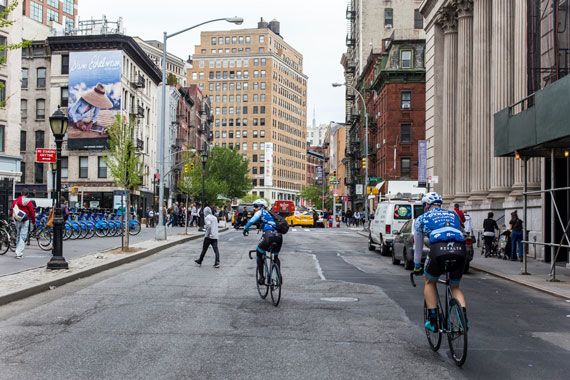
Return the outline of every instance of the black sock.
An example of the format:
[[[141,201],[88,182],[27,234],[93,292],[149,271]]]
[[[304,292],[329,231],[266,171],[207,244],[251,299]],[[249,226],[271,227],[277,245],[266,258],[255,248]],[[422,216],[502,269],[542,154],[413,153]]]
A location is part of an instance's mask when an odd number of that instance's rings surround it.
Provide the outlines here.
[[[428,313],[429,319],[432,324],[433,325],[437,325],[437,308],[433,308],[435,309],[428,309]]]

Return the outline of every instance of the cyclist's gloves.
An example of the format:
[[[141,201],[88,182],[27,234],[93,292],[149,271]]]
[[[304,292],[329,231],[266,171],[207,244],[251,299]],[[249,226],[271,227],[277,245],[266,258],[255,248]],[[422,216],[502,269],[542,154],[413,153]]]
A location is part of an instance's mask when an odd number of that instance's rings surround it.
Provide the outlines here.
[[[243,232],[243,236],[248,236],[248,230],[244,229]]]
[[[414,268],[413,272],[415,275],[419,275],[423,274],[423,268],[421,264],[422,263],[416,263]]]

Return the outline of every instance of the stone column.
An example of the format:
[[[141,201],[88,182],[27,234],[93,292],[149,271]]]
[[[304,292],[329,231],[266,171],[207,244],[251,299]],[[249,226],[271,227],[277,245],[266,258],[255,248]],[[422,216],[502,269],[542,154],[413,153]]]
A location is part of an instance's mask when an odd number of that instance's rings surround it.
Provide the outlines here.
[[[514,101],[516,102],[528,96],[528,89],[527,54],[528,50],[527,39],[527,24],[528,20],[527,7],[528,0],[515,0],[514,42],[515,44],[514,49]],[[533,158],[528,161],[527,166],[527,177],[529,188],[540,189],[541,173],[541,163],[539,158]],[[515,161],[513,191],[510,195],[521,195],[523,190],[524,172],[522,161]],[[520,108],[514,111],[519,112]]]
[[[472,166],[471,161],[471,138],[470,133],[471,129],[472,83],[473,57],[473,29],[472,0],[456,0],[453,4],[457,7],[458,27],[458,62],[457,85],[457,104],[455,145],[456,153],[454,177],[455,181],[456,201],[463,202],[469,197],[470,189],[471,170]]]
[[[513,87],[514,71],[513,61],[514,55],[514,40],[513,36],[514,26],[514,5],[513,0],[492,1],[492,51],[491,74],[492,79],[491,104],[491,117],[497,112],[511,105],[514,97]],[[491,187],[490,197],[497,198],[502,198],[510,192],[513,181],[513,158],[493,158],[491,166]],[[493,127],[491,131],[491,139],[494,144],[494,138]],[[493,150],[490,154],[494,155]]]
[[[457,64],[458,54],[457,21],[454,9],[450,8],[443,8],[438,20],[444,32],[444,52],[443,83],[444,94],[443,101],[443,128],[444,151],[443,149],[444,166],[443,191],[445,199],[452,199],[455,195],[454,170],[456,157],[455,152],[455,135],[456,113],[457,85]]]
[[[475,53],[473,59],[473,87],[472,130],[472,168],[474,172],[471,179],[471,195],[474,200],[483,200],[488,194],[490,187],[491,159],[492,155],[491,128],[491,77],[490,73],[491,67],[491,44],[492,36],[491,32],[492,18],[492,0],[478,0],[474,2],[473,17],[474,26],[473,31],[473,46]]]

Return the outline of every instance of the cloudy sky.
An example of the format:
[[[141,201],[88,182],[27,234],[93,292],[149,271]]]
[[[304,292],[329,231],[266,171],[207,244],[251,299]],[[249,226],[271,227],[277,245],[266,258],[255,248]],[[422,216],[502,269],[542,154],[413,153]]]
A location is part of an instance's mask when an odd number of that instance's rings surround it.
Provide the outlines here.
[[[346,30],[345,9],[347,0],[211,0],[207,1],[187,0],[165,0],[155,1],[125,0],[79,0],[79,19],[99,18],[104,14],[108,20],[115,20],[122,16],[127,35],[145,38],[161,40],[163,31],[171,33],[213,18],[236,16],[244,17],[245,21],[241,27],[249,28],[256,27],[261,16],[268,20],[275,18],[281,22],[281,33],[285,40],[304,55],[304,73],[309,76],[308,87],[308,124],[310,124],[315,106],[317,123],[344,120],[344,88],[331,88],[331,82],[343,81],[340,57],[345,48],[344,43]],[[199,28],[168,40],[169,51],[183,58],[194,52],[194,47],[199,41]],[[233,24],[220,22],[203,26],[204,30],[219,30],[236,28]]]

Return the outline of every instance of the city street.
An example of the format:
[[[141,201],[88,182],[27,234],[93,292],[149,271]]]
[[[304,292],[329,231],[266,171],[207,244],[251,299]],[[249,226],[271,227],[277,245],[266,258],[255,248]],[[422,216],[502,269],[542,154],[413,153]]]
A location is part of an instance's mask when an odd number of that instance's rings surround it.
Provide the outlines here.
[[[367,250],[367,239],[351,229],[305,229],[296,227],[286,235],[281,257],[284,281],[282,299],[278,308],[259,298],[255,286],[254,262],[247,257],[247,251],[255,246],[259,235],[242,236],[240,231],[231,230],[220,235],[221,269],[213,269],[213,252],[209,252],[201,268],[192,261],[199,253],[201,239],[158,254],[2,307],[0,311],[0,370],[3,378],[19,379],[42,378],[264,378],[270,376],[290,379],[325,378],[565,378],[570,368],[570,302],[479,273],[465,276],[464,287],[469,304],[470,337],[467,363],[459,370],[447,356],[447,342],[443,342],[439,353],[431,352],[420,324],[422,318],[422,290],[410,285],[408,272],[391,264],[389,259]]]

